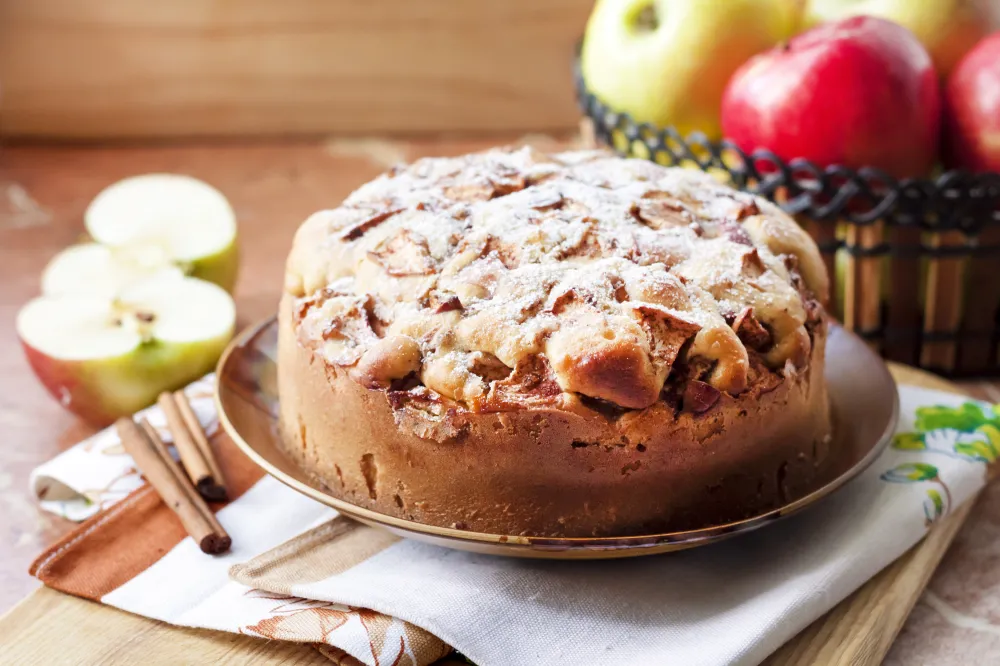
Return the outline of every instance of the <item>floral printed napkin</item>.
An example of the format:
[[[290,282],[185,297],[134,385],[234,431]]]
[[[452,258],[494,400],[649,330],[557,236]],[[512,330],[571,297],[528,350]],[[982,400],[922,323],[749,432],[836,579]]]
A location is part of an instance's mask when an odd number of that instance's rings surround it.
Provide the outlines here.
[[[36,468],[30,475],[30,484],[43,509],[74,521],[82,521],[121,500],[144,483],[131,458],[125,452],[113,428],[107,428]],[[213,373],[187,386],[185,393],[208,436],[214,435],[218,428],[213,396],[215,380]],[[153,406],[137,414],[147,418],[166,442],[173,442],[164,416],[159,407]]]
[[[166,622],[321,645],[324,653],[343,664],[430,664],[455,647],[481,665],[616,663],[756,664],[921,539],[930,527],[978,492],[1000,450],[1000,413],[996,408],[944,393],[902,386],[900,427],[892,446],[858,479],[814,508],[762,530],[720,544],[663,556],[604,562],[530,561],[475,555],[425,545],[354,523],[263,476],[222,434],[214,438],[234,500],[217,513],[235,543],[232,553],[216,558],[204,557],[147,485],[114,504],[117,495],[89,490],[90,503],[109,505],[43,554],[31,569],[46,585]],[[63,465],[56,460],[34,479],[35,488],[89,489],[120,486],[86,478],[87,464]],[[85,442],[60,456],[122,456],[103,432],[99,448]],[[66,505],[46,504],[69,516]],[[47,502],[74,501],[67,495]]]

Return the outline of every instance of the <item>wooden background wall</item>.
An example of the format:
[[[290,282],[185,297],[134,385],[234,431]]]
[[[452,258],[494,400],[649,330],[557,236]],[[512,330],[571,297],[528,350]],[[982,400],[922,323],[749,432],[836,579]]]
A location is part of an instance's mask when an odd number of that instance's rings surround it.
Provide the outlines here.
[[[593,0],[0,0],[0,132],[6,135],[80,138],[399,131],[534,131],[572,127],[578,118],[573,101],[570,62],[574,43],[582,33]]]
[[[90,139],[222,135],[340,134],[436,132],[546,131],[572,128],[577,120],[569,68],[574,44],[582,34],[593,0],[0,0],[0,134],[10,136]],[[1000,0],[967,0],[991,8],[1000,27]]]

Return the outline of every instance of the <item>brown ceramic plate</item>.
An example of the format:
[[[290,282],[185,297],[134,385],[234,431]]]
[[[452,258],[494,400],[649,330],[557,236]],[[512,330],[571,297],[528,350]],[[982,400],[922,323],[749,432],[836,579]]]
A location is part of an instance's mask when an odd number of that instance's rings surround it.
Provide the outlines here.
[[[834,414],[835,440],[830,449],[844,452],[835,476],[820,488],[781,507],[743,520],[681,532],[601,538],[548,538],[479,533],[423,524],[378,513],[332,496],[280,452],[277,430],[278,398],[276,376],[277,320],[271,318],[242,332],[231,344],[219,362],[216,398],[222,426],[244,453],[271,475],[292,488],[363,523],[387,529],[395,534],[450,548],[498,555],[560,559],[590,559],[628,557],[675,551],[711,543],[759,528],[811,505],[844,485],[875,461],[890,440],[898,417],[898,397],[896,386],[884,363],[861,339],[838,326],[832,327],[827,344],[826,376]]]

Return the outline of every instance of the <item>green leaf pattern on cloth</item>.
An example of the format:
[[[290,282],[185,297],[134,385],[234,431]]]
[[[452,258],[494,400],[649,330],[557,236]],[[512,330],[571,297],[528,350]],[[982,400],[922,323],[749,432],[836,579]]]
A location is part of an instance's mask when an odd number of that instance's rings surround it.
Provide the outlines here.
[[[886,481],[906,483],[910,482],[933,481],[938,479],[938,468],[933,465],[925,463],[904,463],[884,473],[882,477]]]
[[[921,450],[979,462],[994,463],[1000,455],[1000,406],[988,406],[969,401],[957,407],[939,406],[918,407],[916,411],[915,432],[898,433],[893,439],[893,448],[900,450]]]
[[[926,524],[930,525],[940,518],[944,513],[945,506],[944,501],[940,493],[935,489],[931,488],[926,491],[928,499],[924,503],[924,511],[926,519]]]
[[[900,450],[923,450],[927,448],[922,433],[908,432],[906,433],[901,433],[895,436],[893,442],[893,447]]]
[[[952,429],[961,432],[971,432],[984,423],[988,422],[990,418],[976,402],[967,402],[956,408],[943,406],[929,406],[917,408],[915,428],[922,432],[943,429]]]
[[[972,463],[993,464],[1000,455],[1000,405],[990,406],[968,400],[957,407],[940,405],[920,407],[916,409],[915,431],[898,433],[893,439],[892,446],[895,450],[947,456]],[[927,489],[923,507],[927,525],[932,525],[952,509],[951,493],[937,466],[929,463],[912,461],[899,464],[881,474],[882,480],[894,483],[929,483],[935,487]]]

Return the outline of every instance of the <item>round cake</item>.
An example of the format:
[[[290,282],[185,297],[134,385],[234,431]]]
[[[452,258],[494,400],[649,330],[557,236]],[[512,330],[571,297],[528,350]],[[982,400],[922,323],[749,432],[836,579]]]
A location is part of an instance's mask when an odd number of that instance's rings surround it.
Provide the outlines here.
[[[825,299],[829,280],[813,240],[771,203],[723,186],[706,174],[591,151],[544,154],[527,148],[417,161],[384,174],[351,194],[340,207],[312,215],[298,230],[288,261],[279,321],[280,426],[286,452],[335,496],[385,514],[433,525],[500,534],[548,536],[622,536],[690,529],[729,522],[782,505],[824,483],[830,459],[831,421],[824,379]]]

